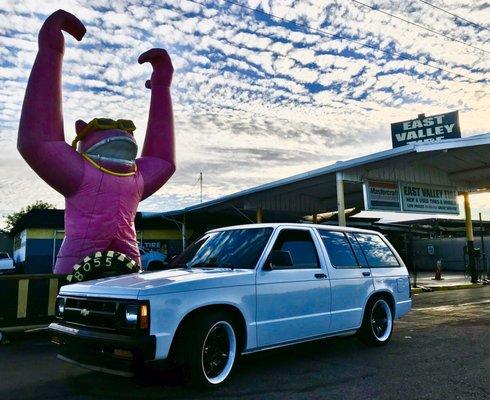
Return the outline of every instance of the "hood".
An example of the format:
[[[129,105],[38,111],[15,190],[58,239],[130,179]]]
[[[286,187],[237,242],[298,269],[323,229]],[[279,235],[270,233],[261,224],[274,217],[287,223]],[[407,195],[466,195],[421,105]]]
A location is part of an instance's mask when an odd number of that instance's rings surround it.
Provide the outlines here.
[[[135,298],[142,296],[198,290],[229,286],[253,285],[255,281],[255,271],[240,269],[233,270],[227,268],[223,269],[174,269],[165,271],[149,272],[144,272],[100,279],[63,286],[59,294],[88,295],[93,295],[101,297],[118,297]]]

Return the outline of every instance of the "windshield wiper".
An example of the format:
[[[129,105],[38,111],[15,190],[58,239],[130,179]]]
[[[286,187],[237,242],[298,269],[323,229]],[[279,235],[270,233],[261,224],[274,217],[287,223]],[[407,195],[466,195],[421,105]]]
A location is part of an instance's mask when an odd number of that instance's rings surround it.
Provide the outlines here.
[[[187,267],[190,268],[198,268],[207,269],[205,268],[211,269],[222,268],[235,269],[234,265],[230,263],[224,263],[220,264],[205,262],[198,262],[200,263],[193,264]]]
[[[190,269],[191,267],[186,264],[182,264],[180,263],[178,264],[172,264],[169,266],[173,269],[181,269],[179,268],[186,269]]]
[[[187,268],[214,268],[218,267],[218,265],[213,263],[205,262],[199,262],[191,265],[187,264],[186,263]]]
[[[220,268],[227,268],[233,270],[236,268],[232,263],[224,263],[217,266]]]

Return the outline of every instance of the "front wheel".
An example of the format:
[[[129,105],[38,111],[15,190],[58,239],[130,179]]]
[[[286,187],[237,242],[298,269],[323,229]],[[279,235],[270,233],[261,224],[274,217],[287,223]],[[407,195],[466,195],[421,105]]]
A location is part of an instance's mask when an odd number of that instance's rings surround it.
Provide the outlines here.
[[[232,319],[224,313],[214,313],[198,317],[185,327],[180,343],[179,360],[183,366],[188,379],[193,386],[204,388],[212,388],[222,385],[230,376],[238,358],[239,341],[237,335]]]
[[[366,308],[362,326],[360,332],[360,339],[367,344],[379,346],[386,344],[391,338],[393,330],[393,312],[386,298],[378,297],[369,302]]]

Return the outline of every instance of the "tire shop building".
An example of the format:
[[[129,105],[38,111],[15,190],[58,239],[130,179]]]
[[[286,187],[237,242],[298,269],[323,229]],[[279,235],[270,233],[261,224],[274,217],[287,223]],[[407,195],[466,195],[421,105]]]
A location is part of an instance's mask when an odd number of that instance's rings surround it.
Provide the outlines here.
[[[184,233],[189,229],[194,230],[194,237],[208,229],[236,224],[268,222],[308,222],[321,223],[334,219],[336,224],[378,229],[385,233],[404,257],[409,269],[415,266],[433,269],[436,252],[443,253],[445,247],[455,248],[454,255],[459,252],[462,257],[454,257],[452,268],[458,269],[457,264],[463,264],[460,268],[464,268],[463,244],[465,243],[467,261],[474,272],[476,262],[483,257],[479,249],[484,246],[474,237],[479,235],[478,229],[474,229],[469,194],[490,192],[490,133],[462,138],[454,138],[427,142],[413,141],[388,150],[349,160],[283,179],[179,210],[161,213],[143,213],[143,219],[170,219],[181,225]],[[352,216],[361,211],[385,211],[403,214],[416,214],[435,219],[430,223],[422,224],[416,220],[408,223],[385,224]],[[441,215],[460,215],[457,196],[464,196],[464,221],[458,222],[460,239],[456,240],[450,230],[437,222]],[[437,236],[448,239],[447,243],[431,244]],[[488,235],[488,223],[485,228],[484,235]],[[485,253],[483,260],[489,258]]]
[[[11,232],[13,239],[13,257],[16,267],[17,273],[34,274],[52,274],[53,267],[64,236],[64,210],[54,209],[40,210],[34,209],[21,217]],[[182,235],[177,225],[167,220],[142,219],[138,211],[135,222],[140,249],[144,251],[151,251],[163,253],[167,258],[182,252]],[[193,233],[189,229],[187,233]]]

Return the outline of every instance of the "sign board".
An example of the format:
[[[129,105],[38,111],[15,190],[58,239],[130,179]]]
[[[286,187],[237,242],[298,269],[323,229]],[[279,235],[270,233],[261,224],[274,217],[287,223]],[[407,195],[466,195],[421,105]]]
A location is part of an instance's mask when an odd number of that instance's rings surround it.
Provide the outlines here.
[[[393,148],[403,146],[409,143],[437,141],[445,139],[461,138],[461,134],[459,122],[459,113],[456,111],[448,113],[426,117],[423,115],[416,119],[402,122],[392,123],[391,127]]]
[[[407,183],[400,183],[400,190],[402,202],[402,211],[407,212],[422,213],[445,214],[459,214],[459,206],[457,202],[457,191],[453,188],[441,187],[432,185],[428,185]]]
[[[363,186],[364,196],[365,210],[372,211],[401,212],[443,214],[459,215],[459,206],[457,200],[457,192],[454,188],[414,183],[370,181],[366,181]]]
[[[399,186],[397,182],[390,182],[368,181],[364,183],[364,189],[365,209],[368,210],[395,211],[401,211],[401,207],[399,190]]]

